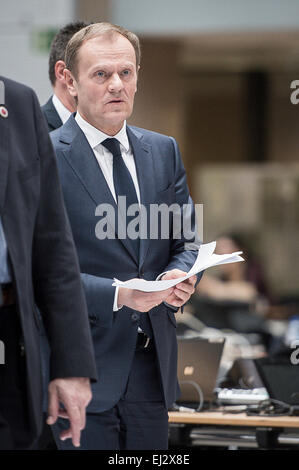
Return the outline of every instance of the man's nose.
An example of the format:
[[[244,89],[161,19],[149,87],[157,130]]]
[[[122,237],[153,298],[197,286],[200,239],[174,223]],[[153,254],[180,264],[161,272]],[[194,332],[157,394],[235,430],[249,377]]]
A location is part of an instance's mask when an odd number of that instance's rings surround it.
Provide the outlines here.
[[[122,80],[121,79],[118,73],[116,73],[112,75],[110,79],[108,88],[110,92],[118,92],[122,90],[123,86]]]

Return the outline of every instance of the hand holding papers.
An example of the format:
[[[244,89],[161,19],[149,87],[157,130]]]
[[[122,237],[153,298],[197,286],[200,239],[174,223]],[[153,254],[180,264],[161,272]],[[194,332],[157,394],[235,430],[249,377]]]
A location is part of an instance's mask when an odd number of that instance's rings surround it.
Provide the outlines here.
[[[215,241],[201,245],[197,257],[193,266],[185,276],[175,279],[156,281],[149,281],[142,279],[132,279],[124,282],[114,279],[113,286],[118,286],[130,289],[133,289],[145,292],[156,292],[168,289],[198,273],[210,267],[228,263],[240,262],[245,260],[239,255],[243,253],[241,251],[229,254],[218,255],[214,253],[216,245],[216,241]]]

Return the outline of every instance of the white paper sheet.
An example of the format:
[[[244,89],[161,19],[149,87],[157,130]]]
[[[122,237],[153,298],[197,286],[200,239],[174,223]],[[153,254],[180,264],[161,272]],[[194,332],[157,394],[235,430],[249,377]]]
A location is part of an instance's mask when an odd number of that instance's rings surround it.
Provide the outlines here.
[[[231,263],[244,261],[245,260],[241,257],[242,251],[220,255],[214,253],[216,246],[216,241],[214,241],[209,243],[201,245],[197,257],[193,266],[185,276],[176,279],[156,281],[149,281],[142,279],[132,279],[124,282],[116,279],[114,279],[113,286],[118,286],[130,289],[134,289],[146,292],[153,292],[162,291],[174,286],[179,283],[200,272],[214,266]]]

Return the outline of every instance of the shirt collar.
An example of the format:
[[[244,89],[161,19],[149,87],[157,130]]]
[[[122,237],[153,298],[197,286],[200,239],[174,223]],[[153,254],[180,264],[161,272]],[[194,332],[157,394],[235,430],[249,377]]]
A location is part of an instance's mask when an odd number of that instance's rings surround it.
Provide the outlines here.
[[[63,124],[67,121],[72,113],[65,107],[58,97],[54,94],[53,93],[52,102]]]
[[[77,110],[75,118],[77,123],[85,135],[88,142],[93,149],[96,147],[106,139],[111,137],[93,126],[84,119],[82,117]],[[128,138],[126,130],[126,120],[124,123],[120,131],[115,135],[113,137],[118,140],[121,145],[123,146],[126,151],[128,151],[130,147]]]

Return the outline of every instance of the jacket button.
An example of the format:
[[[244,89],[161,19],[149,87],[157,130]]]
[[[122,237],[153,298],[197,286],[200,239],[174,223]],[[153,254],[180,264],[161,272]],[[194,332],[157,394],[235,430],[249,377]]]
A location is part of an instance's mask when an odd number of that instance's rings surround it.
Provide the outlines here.
[[[134,322],[138,321],[139,319],[139,314],[138,314],[134,312],[131,316],[131,320]]]
[[[19,345],[20,356],[23,357],[25,356],[25,346],[23,342],[20,342]]]

